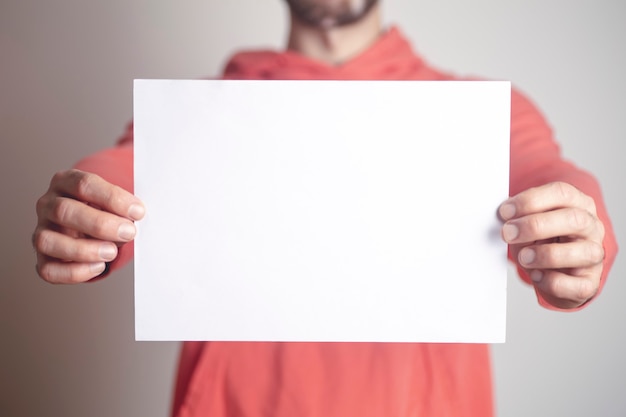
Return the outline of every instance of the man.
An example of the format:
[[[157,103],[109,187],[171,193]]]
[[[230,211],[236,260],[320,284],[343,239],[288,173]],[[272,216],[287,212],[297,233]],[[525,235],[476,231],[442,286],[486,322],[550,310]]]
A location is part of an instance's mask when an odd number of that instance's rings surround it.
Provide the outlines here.
[[[438,416],[489,416],[493,414],[488,348],[483,345],[362,343],[248,343],[198,342],[183,344],[173,410],[175,416],[330,416],[349,415]],[[597,184],[591,176],[562,160],[547,124],[529,100],[514,91],[512,97],[511,150],[511,197],[496,210],[503,222],[502,237],[509,244],[511,261],[515,262],[522,278],[534,286],[540,303],[550,309],[579,310],[599,292],[618,249]],[[75,169],[55,174],[48,190],[37,202],[38,224],[32,238],[37,252],[37,270],[43,279],[57,283],[76,283],[102,277],[132,257],[133,222],[142,218],[146,209],[132,193],[132,125],[116,147],[82,160]],[[259,51],[236,54],[230,61],[222,77],[232,79],[365,79],[448,80],[457,78],[432,68],[415,55],[398,29],[382,29],[380,6],[376,0],[287,0],[292,23],[286,52]]]

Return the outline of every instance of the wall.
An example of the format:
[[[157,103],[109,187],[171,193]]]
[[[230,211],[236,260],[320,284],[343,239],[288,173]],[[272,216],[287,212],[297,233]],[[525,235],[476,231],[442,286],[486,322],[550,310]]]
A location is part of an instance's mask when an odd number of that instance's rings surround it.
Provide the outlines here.
[[[0,416],[167,416],[178,344],[133,342],[132,266],[102,282],[71,287],[47,285],[36,277],[30,237],[35,224],[34,205],[54,171],[68,167],[82,156],[112,144],[132,115],[132,78],[195,78],[217,74],[227,55],[236,48],[255,46],[280,47],[285,33],[285,12],[279,0],[255,0],[156,2],[137,0],[90,2],[75,0],[3,0],[0,5],[0,233]],[[574,3],[563,0],[472,1],[388,0],[385,4],[386,20],[399,23],[418,49],[432,63],[461,74],[477,74],[496,79],[510,79],[537,101],[554,126],[565,155],[596,174],[602,184],[620,243],[626,242],[626,204],[622,182],[626,177],[624,136],[626,52],[622,42],[626,37],[626,3],[618,0],[584,0]],[[501,416],[550,416],[625,415],[626,335],[622,297],[626,292],[624,257],[619,257],[603,295],[584,311],[574,314],[553,313],[537,307],[531,291],[514,276],[509,276],[508,342],[493,348],[498,408]]]

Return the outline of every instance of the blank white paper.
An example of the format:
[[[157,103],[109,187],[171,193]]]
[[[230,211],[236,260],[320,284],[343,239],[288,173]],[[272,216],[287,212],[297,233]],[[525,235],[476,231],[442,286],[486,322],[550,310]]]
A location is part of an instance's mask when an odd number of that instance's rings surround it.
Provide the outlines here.
[[[496,209],[509,193],[510,82],[136,80],[134,86],[134,142],[135,192],[148,208],[145,218],[138,223],[135,244],[136,339],[140,340],[421,342],[504,342],[506,315],[506,245],[501,241]]]

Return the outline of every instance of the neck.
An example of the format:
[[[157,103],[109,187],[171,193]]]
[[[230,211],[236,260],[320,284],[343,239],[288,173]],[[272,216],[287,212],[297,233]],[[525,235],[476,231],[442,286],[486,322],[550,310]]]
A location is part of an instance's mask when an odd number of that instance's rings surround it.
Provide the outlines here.
[[[333,65],[338,65],[361,53],[374,43],[381,33],[381,16],[380,7],[377,3],[365,16],[356,22],[346,25],[328,28],[311,26],[301,21],[291,13],[291,22],[287,48],[316,60]]]

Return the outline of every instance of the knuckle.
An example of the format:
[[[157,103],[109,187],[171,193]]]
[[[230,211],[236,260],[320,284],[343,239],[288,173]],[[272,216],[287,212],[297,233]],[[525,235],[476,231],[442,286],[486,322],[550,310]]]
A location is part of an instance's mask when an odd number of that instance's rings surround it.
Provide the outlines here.
[[[127,204],[125,198],[125,191],[120,187],[116,185],[112,185],[108,192],[108,199],[113,207],[122,207]]]
[[[581,231],[586,230],[590,226],[591,222],[591,218],[586,211],[575,209],[570,209],[569,212],[568,219],[570,227],[577,231]]]
[[[91,226],[92,229],[90,234],[100,237],[104,237],[113,234],[114,232],[113,230],[114,226],[111,221],[102,215],[97,215],[94,219]]]
[[[81,247],[82,245],[76,243],[76,241],[73,241],[73,244],[64,246],[64,251],[63,258],[67,261],[77,261],[83,259],[87,255],[85,250]]]
[[[589,260],[592,264],[596,264],[602,262],[604,258],[605,255],[603,246],[594,242],[588,247],[588,252],[587,256]]]
[[[64,182],[71,174],[71,172],[76,170],[62,170],[64,171],[59,171],[54,174],[51,179],[50,184],[51,188],[52,188],[58,183]]]
[[[80,273],[79,269],[75,268],[69,268],[67,275],[65,278],[67,278],[63,281],[68,284],[75,284],[83,282],[83,278],[81,274]]]
[[[552,279],[549,279],[547,285],[547,290],[552,294],[558,297],[561,297],[563,284],[562,280],[558,277],[552,277]]]
[[[54,277],[52,271],[52,267],[49,262],[38,262],[36,265],[36,270],[40,278],[47,282],[52,283],[54,282]]]
[[[594,296],[596,292],[596,288],[591,279],[585,278],[580,278],[578,281],[578,287],[575,294],[576,301],[584,302],[588,300]]]
[[[46,230],[42,230],[41,228],[37,228],[33,234],[32,238],[33,246],[37,252],[44,254],[49,254],[50,250],[52,246],[51,239],[51,233]]]
[[[597,213],[597,209],[595,201],[591,196],[585,195],[584,196],[584,202],[585,206],[590,213],[594,215]]]
[[[85,172],[80,171],[76,171],[73,175],[76,193],[76,197],[83,199],[89,195],[93,187],[94,180],[93,175]]]
[[[49,200],[48,193],[46,193],[38,199],[35,206],[38,217],[43,217],[46,209],[49,203]]]
[[[51,212],[52,218],[55,222],[63,225],[66,224],[72,215],[71,201],[69,199],[61,198],[56,198],[52,203]]]
[[[578,190],[569,184],[564,182],[559,181],[552,183],[555,192],[563,202],[568,203],[573,202],[579,192]]]
[[[595,217],[595,221],[597,228],[598,234],[600,239],[603,240],[605,236],[606,230],[603,222],[596,218]]]
[[[544,227],[543,222],[541,218],[541,216],[530,216],[527,222],[528,231],[533,235],[535,235],[540,234],[540,233]]]

